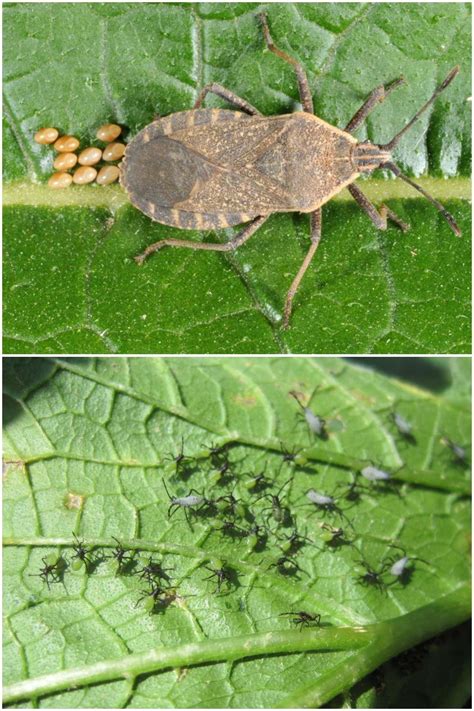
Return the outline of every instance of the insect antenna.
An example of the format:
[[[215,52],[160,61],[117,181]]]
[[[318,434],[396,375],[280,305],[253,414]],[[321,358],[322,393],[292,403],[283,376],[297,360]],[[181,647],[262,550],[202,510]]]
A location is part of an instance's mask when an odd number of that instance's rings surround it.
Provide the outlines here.
[[[288,392],[288,394],[294,398],[302,410],[304,410],[304,406],[299,393],[298,392],[293,390]]]
[[[387,151],[391,152],[398,144],[401,138],[412,126],[418,119],[433,103],[436,99],[449,85],[458,73],[460,68],[457,64],[449,73],[442,83],[437,87],[428,101],[419,109],[408,123],[387,143],[379,146],[382,151]],[[442,215],[456,236],[461,236],[461,232],[453,217],[440,203],[427,193],[424,189],[402,173],[396,165],[391,162],[384,162],[380,167],[389,169],[395,176],[400,178],[422,194]]]
[[[442,215],[456,236],[461,237],[461,232],[453,216],[445,209],[443,205],[428,193],[419,185],[407,176],[403,174],[395,164],[391,162],[384,162],[381,166],[382,168],[386,168],[393,172],[395,176],[407,183],[422,194]]]
[[[437,87],[428,101],[420,108],[409,122],[386,144],[379,146],[382,150],[392,151],[396,147],[404,133],[410,129],[411,127],[426,110],[436,99],[439,94],[446,89],[458,73],[460,68],[457,64],[449,73],[443,82]]]

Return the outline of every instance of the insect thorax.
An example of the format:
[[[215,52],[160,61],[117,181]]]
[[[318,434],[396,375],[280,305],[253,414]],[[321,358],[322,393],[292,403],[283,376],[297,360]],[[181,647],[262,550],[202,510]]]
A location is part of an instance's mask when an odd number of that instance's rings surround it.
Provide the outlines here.
[[[325,203],[358,176],[351,158],[356,141],[350,135],[332,126],[315,116],[300,111],[286,118],[287,122],[285,129],[265,155],[255,161],[259,169],[267,174],[269,179],[277,179],[279,183],[285,185],[288,196],[287,207],[277,207],[275,211],[293,211],[310,212]]]
[[[353,150],[352,158],[356,171],[363,173],[369,173],[381,166],[382,164],[391,160],[391,153],[374,144],[366,142],[356,144]]]

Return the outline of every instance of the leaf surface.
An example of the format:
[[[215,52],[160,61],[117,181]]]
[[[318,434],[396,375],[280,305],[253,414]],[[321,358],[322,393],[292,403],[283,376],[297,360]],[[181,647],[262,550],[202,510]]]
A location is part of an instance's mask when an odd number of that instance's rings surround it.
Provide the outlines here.
[[[372,89],[403,74],[408,82],[372,113],[357,137],[383,143],[401,128],[456,63],[462,67],[457,79],[397,146],[395,158],[404,172],[428,176],[421,181],[455,216],[465,235],[457,240],[437,212],[407,186],[381,176],[362,185],[376,205],[385,202],[413,227],[406,235],[393,225],[381,234],[344,192],[323,210],[323,241],[297,295],[291,331],[281,331],[281,315],[286,293],[308,247],[308,217],[303,215],[273,215],[254,237],[233,255],[169,249],[151,257],[140,269],[132,259],[149,244],[166,236],[210,240],[214,235],[180,231],[150,221],[129,204],[120,187],[76,186],[64,191],[51,191],[45,184],[52,170],[53,150],[33,143],[32,136],[40,126],[53,125],[89,144],[101,122],[116,121],[128,127],[128,140],[158,112],[162,115],[191,108],[200,88],[211,80],[226,85],[268,114],[287,113],[299,108],[296,82],[291,67],[264,49],[256,14],[263,6],[251,3],[186,4],[82,3],[77,5],[12,3],[5,6],[4,80],[6,120],[4,134],[5,204],[5,348],[8,352],[91,353],[249,353],[290,352],[457,353],[470,351],[470,116],[470,5],[466,3],[271,4],[266,7],[275,42],[302,62],[308,73],[318,115],[335,126],[344,127]],[[216,97],[208,96],[206,106],[226,106]],[[215,238],[228,241],[233,230],[224,230]]]
[[[41,697],[49,707],[234,707],[319,706],[344,693],[391,657],[468,619],[470,610],[468,453],[471,405],[337,359],[129,359],[8,359],[5,372],[4,597],[4,692],[7,703]],[[267,544],[254,551],[247,536],[228,536],[219,530],[231,514],[204,513],[187,523],[182,508],[172,512],[164,482],[172,497],[187,495],[193,488],[213,501],[231,493],[248,507],[246,520],[238,510],[234,521],[247,530],[252,519],[269,528]],[[123,576],[109,557],[117,541],[130,551],[162,558],[178,597],[149,616],[140,598],[147,587],[137,574],[141,564]],[[244,485],[262,470],[273,483],[268,493],[278,493],[294,518],[297,531],[308,538],[294,557],[299,569],[284,575],[276,564],[293,526],[276,524],[268,497],[260,498]],[[396,487],[362,489],[359,502],[346,501],[347,485],[368,461],[394,473]],[[328,424],[327,441],[312,438],[289,391],[297,391]],[[96,551],[97,563],[89,572],[71,570],[73,532]],[[58,553],[69,564],[61,581],[46,587],[38,576],[44,556]],[[206,447],[229,442],[230,481],[219,484]],[[402,555],[390,544],[399,543],[413,559],[406,584],[396,583],[388,571],[388,558]],[[361,558],[377,570],[385,565],[386,590],[359,584]],[[336,497],[337,511],[325,512],[308,507],[306,493],[310,488]],[[301,610],[321,615],[323,625],[299,631],[283,613]],[[343,527],[350,544],[330,549],[322,539],[322,523]],[[401,439],[389,415],[395,410],[412,424],[415,441]],[[441,438],[445,435],[468,448],[465,463],[456,463]],[[207,566],[231,570],[231,583],[219,592]],[[172,459],[182,448],[193,459],[188,472],[178,471]],[[282,459],[282,444],[289,450],[304,448],[295,467]]]

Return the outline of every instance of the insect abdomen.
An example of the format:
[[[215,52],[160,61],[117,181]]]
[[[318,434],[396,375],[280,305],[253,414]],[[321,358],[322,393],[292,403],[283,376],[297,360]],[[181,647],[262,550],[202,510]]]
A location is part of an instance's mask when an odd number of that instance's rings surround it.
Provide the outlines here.
[[[153,220],[183,229],[219,229],[248,221],[257,215],[238,211],[230,212],[208,212],[199,210],[198,206],[193,210],[179,208],[179,204],[190,198],[195,187],[208,181],[216,168],[206,158],[182,143],[178,137],[192,127],[211,125],[220,120],[226,122],[248,117],[241,112],[212,109],[179,112],[163,118],[144,128],[127,147],[121,168],[121,184],[127,190],[132,204]]]

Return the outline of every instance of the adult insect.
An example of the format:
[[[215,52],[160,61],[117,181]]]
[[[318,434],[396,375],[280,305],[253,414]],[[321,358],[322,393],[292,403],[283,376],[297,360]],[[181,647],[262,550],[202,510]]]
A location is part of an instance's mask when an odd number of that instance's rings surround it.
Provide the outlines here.
[[[300,627],[300,631],[305,627],[312,625],[320,626],[321,616],[320,614],[314,614],[303,611],[294,612],[290,611],[291,612],[280,613],[279,617],[280,616],[292,616],[292,621],[295,625]]]
[[[461,234],[454,219],[441,204],[401,171],[392,161],[392,152],[402,137],[451,82],[459,71],[459,67],[453,68],[431,97],[389,142],[381,145],[357,141],[353,135],[374,108],[405,80],[401,77],[387,85],[378,85],[342,130],[332,126],[314,115],[312,95],[305,71],[298,62],[274,45],[265,16],[262,12],[259,16],[267,49],[294,67],[303,111],[285,115],[265,117],[251,104],[220,84],[212,83],[202,89],[191,111],[178,112],[157,120],[143,129],[128,145],[121,166],[121,182],[133,205],[153,220],[182,229],[214,230],[249,222],[247,226],[227,243],[198,243],[188,240],[167,238],[150,245],[135,259],[139,265],[152,253],[166,246],[225,252],[232,251],[244,244],[264,223],[273,212],[310,212],[310,247],[287,293],[283,311],[283,329],[288,327],[295,295],[317,249],[321,236],[321,206],[347,186],[352,196],[378,229],[386,230],[388,217],[405,231],[409,227],[384,204],[377,210],[354,181],[361,175],[371,174],[376,168],[385,168],[417,190],[438,209],[456,235]],[[200,108],[207,93],[214,93],[236,107],[237,111]]]

